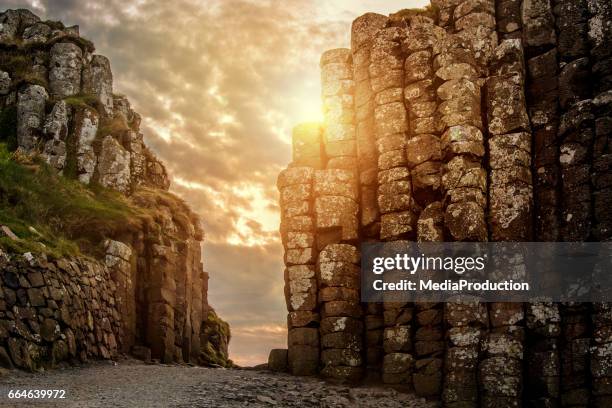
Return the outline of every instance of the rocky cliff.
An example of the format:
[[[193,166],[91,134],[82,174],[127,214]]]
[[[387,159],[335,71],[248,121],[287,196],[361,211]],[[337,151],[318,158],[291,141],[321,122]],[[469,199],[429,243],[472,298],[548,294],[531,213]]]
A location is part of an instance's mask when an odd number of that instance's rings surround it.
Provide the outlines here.
[[[1,366],[34,369],[73,359],[113,358],[122,352],[169,362],[230,365],[227,355],[230,328],[215,315],[207,300],[208,274],[203,271],[200,246],[203,236],[198,218],[182,200],[167,192],[170,181],[165,167],[145,145],[140,130],[140,115],[133,110],[127,98],[113,93],[113,76],[108,58],[94,53],[94,44],[79,36],[78,26],[66,27],[61,23],[41,20],[27,10],[8,10],[0,14],[0,141],[8,155],[3,156],[3,176],[0,188],[0,220],[2,224],[0,263],[0,362]]]
[[[612,111],[612,5],[602,0],[436,0],[425,10],[403,10],[390,16],[368,13],[352,22],[351,48],[325,51],[320,60],[324,122],[298,125],[293,131],[293,161],[278,177],[282,213],[281,232],[285,249],[285,289],[288,312],[288,365],[295,375],[321,375],[346,382],[375,377],[389,384],[411,388],[419,395],[440,399],[447,407],[612,406],[612,310],[609,304],[518,304],[494,303],[398,304],[359,304],[359,243],[371,241],[563,241],[610,240],[612,232],[610,150]]]

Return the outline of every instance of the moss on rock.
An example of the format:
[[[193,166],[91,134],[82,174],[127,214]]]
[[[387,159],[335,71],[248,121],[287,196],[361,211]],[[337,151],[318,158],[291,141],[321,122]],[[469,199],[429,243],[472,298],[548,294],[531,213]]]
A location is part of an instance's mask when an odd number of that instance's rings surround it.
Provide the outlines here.
[[[201,352],[198,363],[202,365],[215,366],[230,367],[234,366],[233,362],[228,358],[228,347],[231,336],[229,324],[220,318],[213,309],[209,309],[206,319],[202,322],[200,338],[201,340]]]

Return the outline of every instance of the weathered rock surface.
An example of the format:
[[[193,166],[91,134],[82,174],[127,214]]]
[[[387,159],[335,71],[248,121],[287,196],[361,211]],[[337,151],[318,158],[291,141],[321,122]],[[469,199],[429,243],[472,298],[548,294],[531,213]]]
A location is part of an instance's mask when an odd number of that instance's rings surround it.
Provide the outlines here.
[[[133,111],[127,98],[113,93],[113,77],[109,60],[101,55],[93,54],[93,45],[79,36],[78,27],[64,27],[61,23],[43,22],[27,10],[8,10],[0,14],[3,23],[0,32],[0,52],[8,63],[0,63],[0,110],[16,111],[15,117],[18,148],[29,154],[41,154],[48,163],[66,176],[75,177],[86,184],[94,182],[127,194],[141,186],[168,189],[170,181],[165,167],[144,144],[140,131],[140,115]],[[11,65],[10,60],[28,60],[28,66]],[[116,140],[114,144],[107,136]],[[107,146],[101,149],[97,144]]]
[[[16,137],[16,148],[28,156],[39,156],[60,174],[87,184],[96,184],[129,195],[132,202],[149,216],[123,229],[103,232],[97,260],[85,257],[50,259],[34,254],[6,253],[0,248],[0,363],[6,367],[32,370],[91,359],[116,359],[119,354],[132,353],[146,360],[228,366],[232,364],[228,358],[229,326],[215,314],[207,300],[208,274],[203,271],[200,246],[203,236],[198,218],[183,201],[168,192],[170,179],[164,165],[144,143],[140,127],[141,116],[132,109],[126,97],[113,94],[113,78],[108,58],[93,54],[93,44],[79,36],[78,27],[66,27],[58,22],[43,22],[27,10],[8,10],[0,13],[0,106],[4,127],[13,126]],[[6,64],[10,60],[27,61],[26,66]]]
[[[610,142],[612,114],[612,72],[610,44],[612,21],[612,9],[606,1],[544,0],[433,0],[431,9],[401,11],[387,17],[369,12],[353,21],[350,55],[346,50],[327,51],[321,59],[324,105],[342,106],[342,111],[327,116],[307,143],[312,160],[302,160],[303,143],[294,146],[294,160],[279,178],[296,169],[314,178],[300,177],[300,187],[279,182],[283,223],[308,230],[308,254],[300,259],[317,271],[316,280],[309,274],[307,311],[290,310],[288,321],[290,339],[298,326],[309,330],[308,355],[320,356],[319,366],[309,366],[309,373],[346,381],[377,380],[414,390],[419,395],[438,399],[447,407],[593,406],[602,407],[612,404],[609,306],[603,305],[483,303],[411,304],[399,303],[359,304],[359,244],[378,241],[602,241],[611,239],[610,184]],[[293,241],[283,240],[288,269],[297,263]],[[331,168],[356,171],[355,180],[334,178]],[[334,259],[338,248],[350,248],[355,257]],[[289,342],[288,355],[299,355],[304,344]],[[338,141],[342,141],[342,167],[336,159]],[[307,216],[309,226],[302,220],[284,221],[296,215]],[[342,105],[328,100],[333,95],[342,96]],[[352,148],[353,122],[357,149]],[[297,275],[287,273],[288,283]]]

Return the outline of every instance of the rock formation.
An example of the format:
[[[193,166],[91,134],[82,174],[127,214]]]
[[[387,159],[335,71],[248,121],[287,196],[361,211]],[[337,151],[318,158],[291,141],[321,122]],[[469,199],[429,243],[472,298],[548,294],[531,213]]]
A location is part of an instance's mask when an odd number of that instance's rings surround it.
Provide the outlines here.
[[[87,257],[52,259],[36,254],[10,254],[0,251],[0,366],[33,369],[76,358],[113,358],[119,353],[129,353],[134,350],[162,361],[228,365],[229,326],[217,317],[207,301],[208,275],[202,268],[200,245],[203,235],[197,216],[178,198],[167,192],[170,182],[165,167],[143,143],[139,114],[133,111],[127,98],[113,93],[113,78],[108,58],[94,54],[93,44],[79,36],[78,27],[68,27],[56,22],[44,22],[27,10],[8,10],[0,14],[0,109],[6,118],[12,112],[16,136],[13,147],[25,155],[40,156],[54,169],[87,185],[96,184],[128,195],[137,206],[148,214],[137,225],[110,232],[101,244],[104,253],[97,260]],[[11,144],[7,134],[2,134],[2,141]]]
[[[293,131],[293,160],[278,178],[282,214],[281,233],[285,250],[285,288],[288,311],[288,369],[296,375],[319,375],[344,382],[376,377],[386,383],[413,389],[418,395],[440,399],[447,407],[612,406],[611,310],[609,304],[405,303],[359,304],[359,243],[375,241],[603,241],[612,239],[610,148],[612,101],[612,7],[607,0],[432,0],[432,6],[422,10],[403,10],[390,16],[368,13],[352,22],[351,49],[329,50],[320,57],[324,123],[299,124]]]

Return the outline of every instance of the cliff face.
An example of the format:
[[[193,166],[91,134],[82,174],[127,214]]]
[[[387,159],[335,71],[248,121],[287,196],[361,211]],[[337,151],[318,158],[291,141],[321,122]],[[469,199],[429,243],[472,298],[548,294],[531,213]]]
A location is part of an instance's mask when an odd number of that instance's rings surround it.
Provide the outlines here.
[[[612,8],[609,1],[543,0],[436,0],[426,10],[404,10],[390,16],[367,13],[352,22],[351,48],[326,51],[321,58],[322,97],[326,122],[299,125],[293,131],[293,161],[278,177],[282,215],[281,231],[285,252],[290,371],[298,375],[320,374],[336,380],[357,380],[367,377],[379,378],[386,383],[413,387],[418,395],[441,398],[448,407],[587,406],[612,406],[612,336],[612,313],[609,305],[475,303],[471,304],[359,304],[359,243],[371,241],[562,241],[607,240],[611,239],[610,128],[612,109]]]
[[[167,192],[170,183],[166,168],[145,145],[140,130],[140,115],[133,111],[127,98],[113,93],[113,77],[108,58],[94,54],[94,45],[79,36],[78,26],[67,27],[57,22],[42,21],[28,10],[8,10],[0,14],[0,141],[12,151],[12,157],[32,167],[50,169],[67,179],[73,179],[92,189],[83,192],[91,204],[88,211],[95,213],[97,192],[100,187],[117,191],[126,198],[113,201],[122,211],[124,205],[133,217],[122,225],[100,224],[67,225],[61,213],[50,215],[49,230],[75,240],[88,254],[61,257],[4,249],[0,265],[0,365],[33,369],[77,357],[83,360],[91,357],[111,358],[120,353],[132,352],[164,361],[227,364],[228,327],[216,317],[207,300],[208,274],[203,271],[200,245],[203,235],[197,216],[178,198]],[[0,198],[7,212],[19,204],[8,188],[0,188]],[[4,234],[18,244],[25,240],[4,227]],[[75,199],[67,193],[66,200]],[[214,362],[208,358],[213,351]]]

